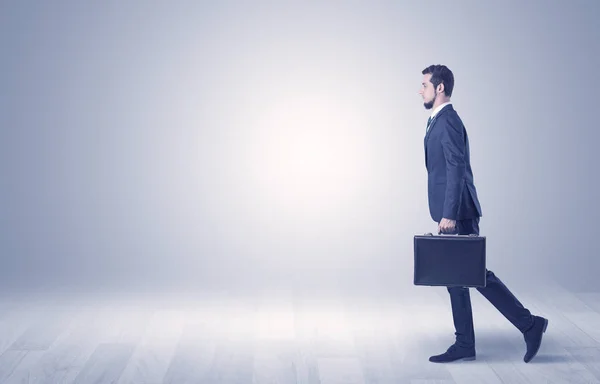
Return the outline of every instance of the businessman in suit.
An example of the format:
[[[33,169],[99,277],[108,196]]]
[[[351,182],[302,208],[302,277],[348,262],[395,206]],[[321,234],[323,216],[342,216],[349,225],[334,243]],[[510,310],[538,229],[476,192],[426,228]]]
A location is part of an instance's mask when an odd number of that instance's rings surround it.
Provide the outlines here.
[[[470,152],[467,132],[450,99],[454,88],[454,75],[445,65],[432,65],[422,70],[423,78],[420,94],[423,98],[425,108],[433,111],[427,124],[424,142],[425,152],[425,163],[428,175],[428,199],[431,218],[438,224],[438,232],[452,234],[479,234],[479,223],[482,211],[478,198],[470,161]],[[488,300],[523,334],[526,345],[525,362],[529,362],[537,354],[548,323],[547,319],[531,314],[492,271],[486,270],[486,287],[476,289]],[[449,362],[457,360],[474,360],[476,355],[472,313],[469,288],[465,287],[447,287],[449,294],[455,330],[455,341],[444,353],[429,357],[430,362]]]

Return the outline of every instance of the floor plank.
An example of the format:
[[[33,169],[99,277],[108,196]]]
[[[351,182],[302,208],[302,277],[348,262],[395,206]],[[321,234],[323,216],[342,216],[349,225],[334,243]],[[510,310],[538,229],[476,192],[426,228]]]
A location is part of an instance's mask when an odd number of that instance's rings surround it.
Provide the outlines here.
[[[478,360],[437,365],[428,361],[430,355],[443,352],[455,339],[448,291],[439,287],[410,287],[401,295],[370,295],[339,290],[320,296],[308,288],[283,286],[278,290],[250,293],[223,291],[201,292],[171,299],[129,296],[125,299],[114,296],[93,296],[74,301],[66,297],[44,295],[18,303],[3,299],[0,334],[0,382],[55,383],[187,383],[204,382],[264,384],[269,383],[329,384],[336,383],[386,384],[407,383],[415,384],[434,383],[455,384],[476,382],[521,384],[532,383],[600,383],[600,343],[598,339],[598,293],[570,292],[556,284],[515,291],[521,301],[536,314],[548,316],[550,323],[538,356],[529,364],[524,363],[525,344],[521,333],[475,290],[471,290]]]
[[[142,339],[137,347],[124,372],[120,378],[119,383],[123,384],[128,383],[162,383],[167,371],[169,364],[173,357],[179,340],[182,334],[185,318],[185,314],[183,310],[176,311],[168,310],[158,310],[154,314],[150,322]]]
[[[566,347],[567,352],[579,363],[585,367],[597,380],[600,380],[600,348],[590,347]]]
[[[136,345],[124,343],[101,343],[96,348],[83,368],[75,378],[74,383],[80,384],[107,383],[112,383],[118,380],[125,368],[133,352]]]

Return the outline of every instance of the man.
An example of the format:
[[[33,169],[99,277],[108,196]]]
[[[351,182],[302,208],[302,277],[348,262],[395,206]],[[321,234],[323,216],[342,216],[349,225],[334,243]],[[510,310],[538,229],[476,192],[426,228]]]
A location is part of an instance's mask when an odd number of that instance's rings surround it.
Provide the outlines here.
[[[425,109],[434,109],[428,121],[424,143],[425,149],[425,162],[428,175],[428,194],[430,214],[433,220],[438,223],[438,233],[471,234],[479,234],[479,222],[482,212],[474,183],[473,173],[471,168],[468,136],[465,128],[450,100],[454,86],[454,75],[445,65],[432,65],[422,70],[423,78],[422,87],[419,93],[423,98]],[[537,354],[548,323],[547,319],[531,314],[492,271],[486,270],[486,287],[476,289],[487,299],[524,335],[526,345],[525,362],[529,362]],[[467,287],[448,287],[455,329],[455,342],[444,353],[429,357],[430,362],[449,362],[457,360],[474,360],[476,355],[472,313],[469,290]]]

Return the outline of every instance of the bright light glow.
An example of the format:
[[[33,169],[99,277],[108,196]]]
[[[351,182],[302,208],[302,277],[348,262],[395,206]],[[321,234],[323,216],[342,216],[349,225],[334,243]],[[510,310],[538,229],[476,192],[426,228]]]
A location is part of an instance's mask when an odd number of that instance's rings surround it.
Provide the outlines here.
[[[336,103],[337,97],[329,95],[318,99],[314,94],[307,97],[290,97],[270,105],[260,119],[254,148],[259,151],[252,160],[255,165],[254,179],[262,197],[266,198],[280,210],[296,218],[314,214],[334,214],[344,204],[357,197],[365,182],[366,170],[369,166],[370,158],[368,143],[365,139],[367,126],[363,125],[361,117],[357,114],[360,109],[352,106]]]

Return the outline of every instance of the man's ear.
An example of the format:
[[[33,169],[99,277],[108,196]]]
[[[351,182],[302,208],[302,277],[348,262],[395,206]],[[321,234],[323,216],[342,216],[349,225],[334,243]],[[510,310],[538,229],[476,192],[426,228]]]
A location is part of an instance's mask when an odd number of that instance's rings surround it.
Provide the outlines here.
[[[445,89],[444,88],[444,84],[442,83],[440,83],[437,88],[437,92],[439,93],[443,93]]]

